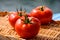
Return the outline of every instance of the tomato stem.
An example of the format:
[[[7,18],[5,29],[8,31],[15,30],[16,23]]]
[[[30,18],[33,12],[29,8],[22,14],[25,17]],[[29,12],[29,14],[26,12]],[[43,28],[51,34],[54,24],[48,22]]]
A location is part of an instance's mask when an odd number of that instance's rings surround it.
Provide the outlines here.
[[[20,15],[18,16],[22,16],[22,12],[18,14]]]
[[[25,22],[26,24],[30,23],[30,21],[27,15],[25,15]]]
[[[44,11],[44,10],[42,5],[40,9],[42,10],[40,11]]]
[[[19,16],[22,16],[22,12],[19,12],[17,8],[17,12]],[[20,11],[22,11],[22,8],[20,8]]]
[[[22,15],[22,8],[20,8],[20,12],[21,11],[19,14],[21,17]]]

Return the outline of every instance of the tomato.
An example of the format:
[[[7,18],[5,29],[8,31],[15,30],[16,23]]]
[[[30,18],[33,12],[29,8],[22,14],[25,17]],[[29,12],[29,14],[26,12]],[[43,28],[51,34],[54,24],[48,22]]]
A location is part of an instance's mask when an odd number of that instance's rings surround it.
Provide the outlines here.
[[[49,23],[52,19],[52,16],[53,14],[51,9],[45,6],[39,6],[37,7],[31,11],[29,15],[37,18],[41,21],[41,24],[45,24]]]
[[[9,22],[12,26],[13,28],[15,25],[15,23],[18,18],[20,18],[20,16],[18,16],[17,12],[10,12],[13,14],[10,14],[8,18]]]
[[[22,14],[23,14],[22,11],[18,11],[20,12],[9,12],[11,13],[8,17],[9,22],[13,28],[14,26],[15,28],[15,22],[16,22],[18,18],[22,18],[23,17]]]
[[[25,14],[26,14],[25,11],[19,11],[17,12],[10,12],[10,15],[8,17],[9,22],[13,28],[14,26],[15,28],[15,23],[19,17],[20,18],[23,19]],[[27,16],[29,16],[28,13]]]
[[[15,27],[15,29],[18,35],[23,38],[31,38],[35,37],[38,33],[41,25],[39,20],[36,18],[32,17],[28,17],[26,18],[25,16],[25,20],[18,19],[16,22]]]

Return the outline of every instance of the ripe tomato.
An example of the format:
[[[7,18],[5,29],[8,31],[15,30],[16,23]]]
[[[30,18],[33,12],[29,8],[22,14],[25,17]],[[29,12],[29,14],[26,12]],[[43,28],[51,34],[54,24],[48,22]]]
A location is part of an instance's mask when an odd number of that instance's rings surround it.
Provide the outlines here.
[[[22,14],[24,13],[20,12],[19,13],[17,12],[9,12],[11,13],[8,17],[8,19],[10,23],[12,26],[13,27],[15,27],[15,22],[16,22],[18,18],[22,18],[23,17]]]
[[[18,35],[23,38],[31,38],[37,35],[39,31],[40,27],[40,25],[41,25],[39,20],[36,18],[32,17],[28,17],[27,19],[26,17],[24,21],[20,19],[17,20],[15,25],[15,29]]]
[[[45,24],[49,23],[52,19],[52,16],[53,14],[51,9],[45,6],[39,6],[37,7],[31,11],[29,15],[37,18],[41,21],[41,24]]]
[[[26,14],[25,11],[21,11],[23,10],[16,12],[10,12],[10,15],[8,17],[9,22],[13,28],[14,26],[15,28],[15,23],[19,17],[20,18],[23,19],[25,14]],[[27,15],[29,16],[28,13]]]
[[[18,16],[17,12],[10,12],[13,13],[9,15],[8,18],[9,21],[13,28],[15,25],[15,23],[18,18],[20,18],[20,16]]]

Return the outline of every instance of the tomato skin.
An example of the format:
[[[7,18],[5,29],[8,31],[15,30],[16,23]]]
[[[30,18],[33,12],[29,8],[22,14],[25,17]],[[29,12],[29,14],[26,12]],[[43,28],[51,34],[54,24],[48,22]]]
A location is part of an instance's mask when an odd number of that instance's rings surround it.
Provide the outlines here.
[[[15,22],[16,22],[18,18],[24,19],[24,16],[25,14],[24,11],[20,11],[16,12],[10,12],[10,15],[8,17],[9,22],[14,29],[15,27]],[[29,16],[28,14],[25,15]],[[22,16],[20,14],[21,12]],[[18,12],[19,12],[19,13],[18,14]]]
[[[15,23],[18,18],[20,18],[20,16],[18,16],[17,12],[10,12],[13,13],[9,15],[8,18],[9,22],[13,28],[15,27]]]
[[[49,23],[52,19],[52,16],[53,14],[51,9],[45,6],[43,8],[44,11],[40,10],[41,8],[41,6],[39,6],[37,7],[31,11],[29,15],[37,18],[41,21],[41,24],[45,24]]]
[[[32,24],[28,24],[30,23],[26,24],[20,19],[17,20],[15,25],[15,29],[18,35],[23,38],[31,38],[35,37],[38,33],[40,28],[40,24],[41,25],[39,20],[35,18],[34,17],[29,17],[30,20],[32,18],[32,22],[31,20]]]

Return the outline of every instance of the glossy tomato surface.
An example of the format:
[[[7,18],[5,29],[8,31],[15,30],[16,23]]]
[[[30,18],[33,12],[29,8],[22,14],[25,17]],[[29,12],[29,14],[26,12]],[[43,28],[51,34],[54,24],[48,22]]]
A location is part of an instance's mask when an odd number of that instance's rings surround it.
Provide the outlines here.
[[[15,23],[18,18],[20,18],[20,17],[17,12],[11,12],[11,13],[8,17],[9,22],[13,28],[15,25]]]
[[[28,17],[29,19],[30,21],[31,19],[30,23],[26,23],[20,19],[17,20],[15,25],[15,29],[18,35],[23,38],[31,38],[35,37],[38,33],[41,25],[39,20],[36,18],[32,17]]]
[[[37,18],[41,21],[41,24],[45,24],[49,23],[52,19],[52,16],[53,14],[51,9],[45,6],[39,6],[37,7],[31,11],[29,15]]]

